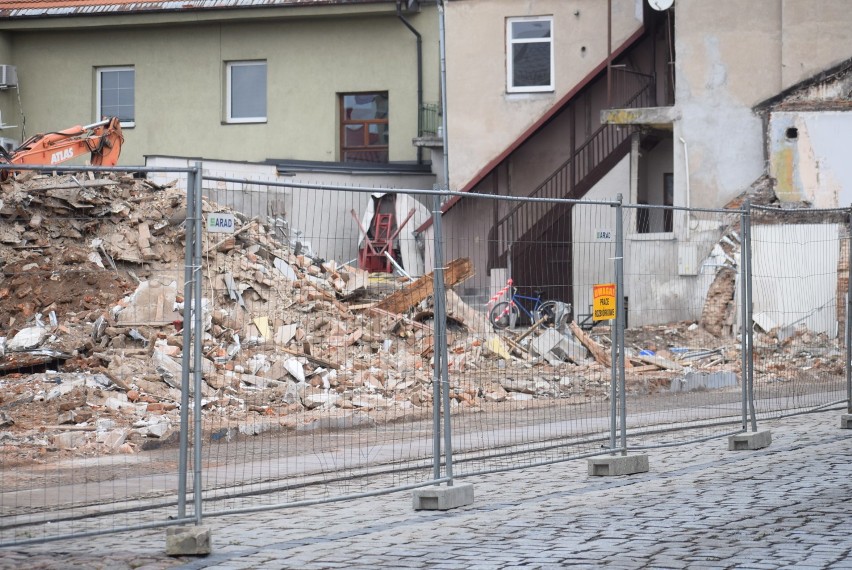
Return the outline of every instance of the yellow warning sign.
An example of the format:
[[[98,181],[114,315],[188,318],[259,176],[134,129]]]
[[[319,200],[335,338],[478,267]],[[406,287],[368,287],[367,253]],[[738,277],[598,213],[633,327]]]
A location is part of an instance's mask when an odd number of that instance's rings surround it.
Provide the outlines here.
[[[615,284],[610,283],[606,284],[597,284],[593,286],[593,321],[612,320],[616,318],[616,298],[615,294],[616,290]]]

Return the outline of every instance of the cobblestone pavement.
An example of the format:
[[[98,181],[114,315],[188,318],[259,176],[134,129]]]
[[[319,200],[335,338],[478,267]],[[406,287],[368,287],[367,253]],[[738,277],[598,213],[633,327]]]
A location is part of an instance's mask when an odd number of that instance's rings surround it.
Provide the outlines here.
[[[648,451],[651,472],[627,477],[589,477],[585,460],[465,479],[474,485],[476,499],[472,506],[444,512],[412,510],[410,492],[306,508],[211,518],[204,521],[212,530],[214,552],[205,558],[169,558],[164,555],[165,530],[114,535],[79,541],[62,541],[24,548],[0,550],[0,568],[132,568],[148,570],[166,568],[234,570],[257,568],[544,568],[609,566],[615,568],[852,568],[852,534],[849,529],[848,501],[852,496],[852,431],[839,429],[840,412],[833,411],[762,423],[761,428],[772,430],[772,446],[763,450],[730,452],[723,438],[693,445]]]

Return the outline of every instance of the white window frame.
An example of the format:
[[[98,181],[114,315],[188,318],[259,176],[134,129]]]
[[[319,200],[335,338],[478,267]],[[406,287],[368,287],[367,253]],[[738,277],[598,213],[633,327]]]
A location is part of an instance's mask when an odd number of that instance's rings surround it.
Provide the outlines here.
[[[135,88],[136,82],[134,66],[113,66],[111,67],[96,67],[96,113],[95,122],[100,121],[103,117],[101,96],[102,76],[104,72],[111,72],[132,71],[134,74],[134,121],[120,121],[121,128],[130,128],[135,127],[136,106],[135,103]]]
[[[554,37],[553,16],[541,16],[539,17],[515,17],[507,19],[506,30],[506,63],[507,75],[506,84],[508,93],[551,92],[555,89]],[[516,44],[527,43],[545,43],[549,43],[550,51],[550,78],[549,85],[543,86],[515,86],[513,83],[514,70],[513,47]],[[550,38],[546,39],[513,39],[512,34],[512,27],[515,22],[548,22],[550,29]]]
[[[240,61],[232,61],[226,62],[226,107],[225,112],[226,118],[226,122],[235,124],[246,123],[263,123],[267,122],[268,108],[268,67],[267,60],[244,60]],[[255,117],[234,117],[231,115],[232,107],[232,101],[231,97],[232,89],[232,70],[234,67],[249,66],[256,66],[263,65],[267,73],[267,85],[266,112],[263,116]]]

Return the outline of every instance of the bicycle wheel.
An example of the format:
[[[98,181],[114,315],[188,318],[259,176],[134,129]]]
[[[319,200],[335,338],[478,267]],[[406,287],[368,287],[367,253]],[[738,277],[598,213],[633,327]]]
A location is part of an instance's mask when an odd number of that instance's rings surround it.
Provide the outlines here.
[[[559,302],[553,301],[545,301],[536,309],[535,314],[536,321],[541,320],[543,317],[545,320],[543,325],[547,327],[552,327],[557,325],[557,315]],[[559,315],[561,322],[567,322],[570,318],[570,305],[565,304],[565,309],[563,309],[563,314]]]
[[[511,323],[516,321],[519,315],[519,309],[512,303],[503,301],[494,305],[489,313],[489,320],[494,328],[499,329],[506,329]]]

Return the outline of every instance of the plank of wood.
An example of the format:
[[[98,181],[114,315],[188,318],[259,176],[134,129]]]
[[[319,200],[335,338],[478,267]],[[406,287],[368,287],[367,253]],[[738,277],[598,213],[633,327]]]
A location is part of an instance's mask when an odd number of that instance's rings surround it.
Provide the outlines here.
[[[518,337],[515,341],[519,343],[525,338],[529,335],[545,322],[546,318],[547,317],[543,317],[536,322],[526,331]]]
[[[336,370],[340,368],[339,364],[327,360],[308,354],[284,347],[276,347],[276,350],[290,354],[294,356],[304,357],[310,361],[327,368],[331,368]]]
[[[506,343],[510,348],[514,352],[520,357],[524,360],[529,361],[533,360],[527,349],[513,340],[508,336],[501,336],[502,341]]]
[[[578,326],[575,321],[572,321],[569,326],[570,329],[579,342],[585,347],[587,348],[597,362],[605,366],[610,367],[610,357],[600,344],[595,341]]]
[[[255,218],[238,230],[234,232],[229,234],[224,238],[210,246],[207,247],[204,251],[204,255],[209,253],[230,239],[232,239],[254,227],[257,223],[257,219]]]
[[[97,188],[107,186],[115,186],[119,184],[119,181],[104,179],[98,179],[94,180],[86,180],[79,182],[63,182],[48,184],[41,186],[34,184],[32,188],[28,188],[28,192],[34,193],[41,192],[45,192],[51,190],[60,190],[86,188]]]
[[[403,313],[433,294],[433,272],[421,277],[404,288],[393,293],[377,304],[377,308],[396,314]],[[450,262],[444,270],[444,283],[446,287],[450,288],[474,275],[473,264],[469,258],[460,258]]]
[[[672,361],[659,356],[653,356],[635,355],[630,357],[632,358],[648,364],[652,364],[660,368],[676,371],[680,371],[684,370],[683,366]]]
[[[659,366],[653,365],[645,365],[641,366],[633,366],[631,371],[638,373],[656,371],[660,370]]]
[[[395,314],[374,306],[368,309],[368,312],[381,316],[389,317],[403,322],[407,325],[411,326],[414,328],[418,328],[427,332],[432,333],[433,329],[431,326],[412,320],[400,314]]]

